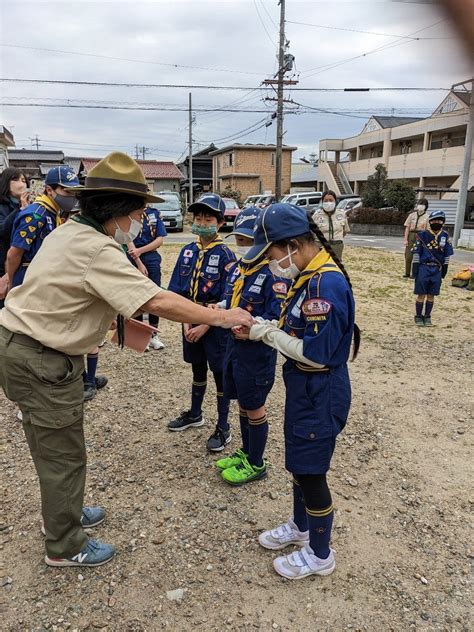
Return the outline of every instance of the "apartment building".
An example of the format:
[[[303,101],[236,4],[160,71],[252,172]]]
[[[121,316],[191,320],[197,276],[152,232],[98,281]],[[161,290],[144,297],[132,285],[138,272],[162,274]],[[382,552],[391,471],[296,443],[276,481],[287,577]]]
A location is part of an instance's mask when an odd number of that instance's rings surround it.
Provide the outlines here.
[[[253,144],[242,144],[236,143],[209,153],[213,158],[213,190],[218,193],[222,193],[227,187],[240,191],[242,198],[252,195],[267,192],[273,192],[275,187],[275,175],[276,149],[275,145]],[[282,169],[282,194],[289,193],[291,184],[291,163],[292,153],[298,147],[283,146]]]
[[[0,125],[0,172],[9,166],[8,149],[15,146],[14,138],[12,133],[8,129],[2,125]]]
[[[358,135],[350,138],[321,140],[319,146],[318,190],[333,189],[339,194],[362,194],[368,177],[373,173],[377,164],[382,163],[386,166],[389,179],[406,179],[417,189],[423,191],[426,197],[440,199],[457,199],[463,164],[467,123],[469,114],[470,91],[451,91],[428,118],[399,117],[393,116],[384,117],[372,116]],[[474,170],[471,158],[469,189],[474,187]],[[467,206],[474,201],[474,193],[470,192]]]

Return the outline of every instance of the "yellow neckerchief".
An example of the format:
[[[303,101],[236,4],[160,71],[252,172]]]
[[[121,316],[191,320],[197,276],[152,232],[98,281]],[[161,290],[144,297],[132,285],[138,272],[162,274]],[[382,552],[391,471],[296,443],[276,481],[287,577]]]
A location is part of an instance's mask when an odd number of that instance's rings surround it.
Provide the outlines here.
[[[267,264],[268,260],[264,258],[264,259],[250,268],[243,265],[241,261],[238,264],[239,276],[237,280],[235,281],[231,300],[231,308],[238,307],[241,297],[245,281],[245,279],[253,274],[259,270]]]
[[[278,326],[282,328],[285,322],[287,310],[297,291],[304,285],[317,273],[328,271],[336,271],[341,272],[329,254],[322,248],[318,253],[309,263],[306,268],[302,271],[300,275],[292,284],[283,303]]]
[[[199,278],[204,259],[205,253],[212,249],[216,246],[222,244],[223,242],[222,238],[218,235],[206,246],[204,248],[200,239],[196,243],[199,250],[198,255],[198,259],[196,265],[194,269],[192,278],[190,286],[191,295],[191,299],[195,301],[197,300],[198,291],[199,287]]]
[[[34,203],[39,204],[51,212],[55,214],[56,220],[56,227],[61,226],[60,208],[55,201],[48,196],[44,194],[35,197]]]

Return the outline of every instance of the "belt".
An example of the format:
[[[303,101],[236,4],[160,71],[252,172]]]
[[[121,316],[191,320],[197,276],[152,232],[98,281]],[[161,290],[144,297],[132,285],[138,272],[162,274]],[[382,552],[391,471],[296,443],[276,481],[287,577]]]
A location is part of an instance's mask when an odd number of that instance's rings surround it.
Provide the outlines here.
[[[26,335],[12,332],[6,328],[0,325],[0,331],[6,334],[10,341],[16,342],[16,343],[21,345],[39,349],[44,347],[44,345],[38,341]]]
[[[294,360],[290,360],[291,363],[298,369],[305,372],[316,373],[329,373],[330,369],[327,367],[322,367],[320,368],[311,366]]]
[[[422,262],[421,265],[423,265],[433,267],[440,267],[441,263],[427,262]]]
[[[22,262],[21,267],[27,267],[31,264],[29,262],[27,263],[23,263]]]

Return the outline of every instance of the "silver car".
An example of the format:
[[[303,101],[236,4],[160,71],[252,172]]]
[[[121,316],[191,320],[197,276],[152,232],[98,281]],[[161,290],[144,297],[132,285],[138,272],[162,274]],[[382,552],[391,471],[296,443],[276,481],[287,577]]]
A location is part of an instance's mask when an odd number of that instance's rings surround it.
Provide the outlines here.
[[[167,231],[172,231],[183,232],[183,216],[180,199],[173,193],[160,193],[160,197],[162,197],[164,201],[160,203],[154,203],[152,208],[156,208],[159,211],[163,222]]]

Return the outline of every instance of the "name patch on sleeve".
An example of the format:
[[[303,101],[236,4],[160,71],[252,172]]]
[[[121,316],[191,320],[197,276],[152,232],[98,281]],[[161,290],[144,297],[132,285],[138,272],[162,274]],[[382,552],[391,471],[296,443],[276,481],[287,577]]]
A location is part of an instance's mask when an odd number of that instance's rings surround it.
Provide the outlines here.
[[[330,312],[332,308],[332,304],[328,301],[318,298],[313,298],[305,301],[302,306],[302,310],[304,315],[308,317],[321,316],[325,316]]]

